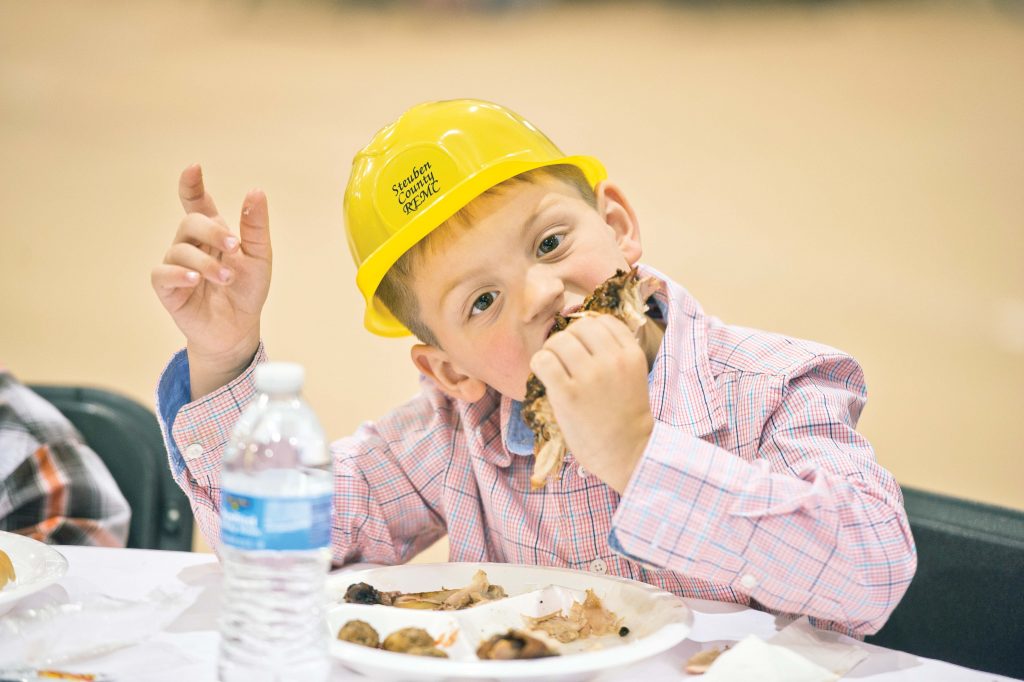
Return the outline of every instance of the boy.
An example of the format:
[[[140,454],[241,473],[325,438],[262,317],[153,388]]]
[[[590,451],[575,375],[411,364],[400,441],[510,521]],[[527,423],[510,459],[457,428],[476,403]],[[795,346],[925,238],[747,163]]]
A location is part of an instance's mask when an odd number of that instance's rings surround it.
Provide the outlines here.
[[[637,338],[612,316],[585,318],[552,336],[555,315],[571,313],[594,288],[618,269],[637,265],[642,253],[636,217],[623,191],[605,178],[604,167],[591,157],[565,157],[543,134],[508,109],[473,99],[418,105],[382,131],[356,157],[346,195],[346,225],[369,330],[383,336],[418,335],[410,357],[423,376],[421,395],[331,446],[335,461],[334,561],[404,562],[448,532],[451,561],[499,561],[563,566],[643,580],[684,596],[760,605],[772,611],[811,615],[819,625],[861,635],[878,631],[908,586],[917,561],[898,486],[854,428],[866,398],[862,370],[850,356],[820,345],[726,325],[709,316],[679,284],[640,264],[640,273],[661,280]],[[189,496],[200,527],[211,542],[217,539],[220,454],[241,409],[253,395],[252,367],[265,359],[258,319],[269,288],[271,255],[266,198],[257,190],[245,197],[238,237],[227,228],[194,165],[183,172],[179,189],[186,214],[163,263],[153,270],[153,287],[187,339],[187,350],[175,355],[161,379],[157,397],[175,477]],[[571,453],[543,490],[530,492],[533,436],[519,415],[530,371],[542,381]]]

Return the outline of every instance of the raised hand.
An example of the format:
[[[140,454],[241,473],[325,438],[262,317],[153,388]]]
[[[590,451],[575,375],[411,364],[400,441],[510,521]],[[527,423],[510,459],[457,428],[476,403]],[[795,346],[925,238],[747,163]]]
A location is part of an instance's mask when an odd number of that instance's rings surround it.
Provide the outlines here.
[[[269,291],[272,263],[268,208],[265,194],[259,190],[251,190],[243,201],[238,233],[233,232],[205,188],[200,165],[191,165],[182,172],[179,183],[179,197],[186,213],[162,262],[151,271],[153,290],[186,338],[192,384],[192,398],[197,398],[231,381],[249,364],[259,344],[261,312]]]

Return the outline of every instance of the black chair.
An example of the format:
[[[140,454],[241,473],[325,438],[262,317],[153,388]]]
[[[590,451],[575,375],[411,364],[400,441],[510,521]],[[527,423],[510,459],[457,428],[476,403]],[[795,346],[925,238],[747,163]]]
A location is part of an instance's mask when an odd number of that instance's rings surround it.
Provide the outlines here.
[[[130,398],[102,389],[67,386],[32,385],[31,389],[56,406],[81,433],[85,441],[103,460],[129,504],[132,512],[128,541],[128,547],[190,551],[192,543],[192,515],[188,500],[171,476],[165,447],[156,417],[150,410]]]
[[[904,598],[880,632],[867,638],[868,642],[984,671],[1024,678],[1024,512],[904,488],[905,504],[918,552],[918,570]]]

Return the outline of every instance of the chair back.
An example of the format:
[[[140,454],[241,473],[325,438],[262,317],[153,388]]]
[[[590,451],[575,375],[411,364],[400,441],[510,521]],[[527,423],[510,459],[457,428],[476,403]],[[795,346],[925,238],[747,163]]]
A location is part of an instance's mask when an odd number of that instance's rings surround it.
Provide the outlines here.
[[[68,386],[32,385],[31,389],[58,408],[80,432],[86,442],[105,463],[130,506],[132,512],[127,547],[190,551],[192,544],[192,514],[188,500],[172,478],[159,425],[153,412],[133,399],[104,389]]]
[[[872,643],[989,672],[1024,678],[1024,512],[982,504],[904,487],[905,505],[918,552],[917,572],[905,596],[881,631],[866,640]]]

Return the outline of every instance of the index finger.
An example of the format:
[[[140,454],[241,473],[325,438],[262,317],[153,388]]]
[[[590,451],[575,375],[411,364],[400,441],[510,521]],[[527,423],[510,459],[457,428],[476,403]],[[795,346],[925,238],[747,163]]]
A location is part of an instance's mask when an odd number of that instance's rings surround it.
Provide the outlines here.
[[[214,219],[219,216],[217,208],[211,196],[206,192],[200,164],[193,164],[182,171],[179,180],[179,198],[186,213],[200,213]]]

